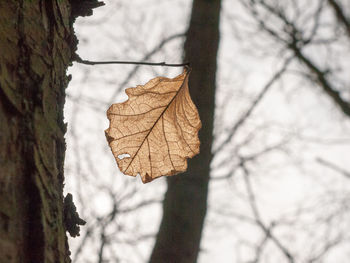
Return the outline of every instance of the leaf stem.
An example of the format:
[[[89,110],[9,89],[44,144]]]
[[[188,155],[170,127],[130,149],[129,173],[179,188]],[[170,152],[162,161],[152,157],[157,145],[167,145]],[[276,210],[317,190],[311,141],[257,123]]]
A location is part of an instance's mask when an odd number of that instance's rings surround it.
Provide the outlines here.
[[[77,54],[74,59],[75,59],[75,61],[82,64],[91,65],[111,64],[125,64],[142,65],[159,66],[178,67],[189,66],[190,64],[191,63],[187,62],[179,64],[169,64],[165,62],[147,62],[127,61],[93,61],[85,60],[81,59]]]

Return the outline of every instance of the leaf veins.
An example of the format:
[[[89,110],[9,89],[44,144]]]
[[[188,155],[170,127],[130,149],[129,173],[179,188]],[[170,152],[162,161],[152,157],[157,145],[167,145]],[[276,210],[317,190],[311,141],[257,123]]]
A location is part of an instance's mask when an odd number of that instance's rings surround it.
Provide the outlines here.
[[[188,86],[189,71],[185,70],[182,74],[172,79],[161,77],[154,78],[144,85],[140,85],[135,88],[131,88],[125,89],[129,99],[122,103],[114,104],[107,110],[107,116],[110,121],[110,126],[105,132],[110,147],[120,169],[124,174],[134,176],[140,174],[143,182],[147,183],[160,176],[169,176],[186,171],[187,167],[187,158],[191,158],[199,153],[199,148],[200,144],[198,136],[198,132],[201,127],[201,123],[198,112],[190,97]]]

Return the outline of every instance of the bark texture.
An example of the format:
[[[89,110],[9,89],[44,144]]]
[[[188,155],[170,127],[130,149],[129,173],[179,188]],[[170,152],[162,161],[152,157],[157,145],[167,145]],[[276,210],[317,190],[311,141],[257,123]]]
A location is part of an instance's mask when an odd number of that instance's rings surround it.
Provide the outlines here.
[[[72,25],[74,19],[71,15],[71,6],[68,0],[9,0],[0,2],[0,262],[8,263],[27,262],[35,263],[50,262],[70,262],[65,228],[63,222],[63,170],[65,146],[64,136],[66,129],[63,119],[63,108],[65,100],[65,89],[69,81],[65,71],[71,62],[76,46]]]
[[[151,263],[170,262],[196,262],[200,248],[200,243],[207,206],[208,185],[212,155],[211,151],[214,113],[217,61],[217,55],[219,40],[220,0],[194,0],[192,10],[191,18],[185,45],[186,60],[191,63],[192,71],[189,81],[190,93],[199,111],[202,122],[202,128],[199,133],[201,144],[200,154],[189,161],[188,170],[185,174],[181,174],[168,178],[168,187],[163,204],[163,216],[150,261]]]

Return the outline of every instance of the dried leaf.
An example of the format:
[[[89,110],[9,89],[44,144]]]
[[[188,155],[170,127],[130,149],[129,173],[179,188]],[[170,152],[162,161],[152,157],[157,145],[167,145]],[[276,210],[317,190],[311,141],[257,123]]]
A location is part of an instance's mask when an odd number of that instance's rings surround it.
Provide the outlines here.
[[[182,74],[172,79],[161,77],[154,78],[144,85],[139,85],[135,88],[130,88],[126,89],[126,93],[129,97],[127,101],[118,104],[114,104],[107,110],[107,116],[110,121],[110,127],[105,131],[108,142],[120,169],[124,174],[134,176],[140,173],[143,183],[147,183],[160,176],[170,176],[187,170],[187,158],[191,158],[199,153],[199,144],[198,132],[201,127],[201,123],[198,112],[190,97],[188,86],[188,81],[189,73],[186,69]]]

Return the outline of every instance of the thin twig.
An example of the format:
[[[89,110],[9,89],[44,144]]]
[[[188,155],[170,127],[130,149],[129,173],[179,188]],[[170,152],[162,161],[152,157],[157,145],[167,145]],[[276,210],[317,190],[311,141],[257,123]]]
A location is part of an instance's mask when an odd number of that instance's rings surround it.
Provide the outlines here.
[[[329,76],[329,72],[326,70],[322,70],[313,60],[309,58],[304,54],[303,49],[308,43],[310,45],[311,39],[303,39],[303,34],[305,33],[301,29],[297,28],[296,24],[289,20],[289,18],[280,10],[269,5],[263,0],[259,1],[260,6],[275,16],[283,23],[286,28],[290,28],[292,29],[285,33],[289,33],[289,39],[287,40],[282,39],[277,32],[272,29],[262,20],[254,13],[253,14],[256,18],[260,25],[261,29],[268,33],[277,40],[282,43],[286,46],[287,50],[293,51],[295,56],[317,79],[319,85],[328,96],[332,99],[334,103],[346,116],[350,116],[350,103],[343,98],[341,94],[327,78],[327,73]],[[322,9],[321,5],[317,10],[315,23],[316,23]],[[251,1],[252,6],[250,8],[256,9],[255,5],[256,5],[255,1]],[[347,23],[347,17],[343,22]],[[330,1],[331,4],[337,2]],[[310,38],[314,36],[311,34]]]
[[[318,157],[317,159],[316,157],[316,161],[322,165],[327,167],[341,174],[347,178],[348,179],[350,179],[350,171],[345,170],[345,169],[340,167],[333,163]]]
[[[188,66],[191,64],[188,62],[177,64],[171,64],[164,62],[145,62],[139,61],[141,62],[133,61],[94,61],[84,60],[82,59],[78,56],[76,56],[75,59],[76,62],[87,65],[96,65],[115,64],[125,64],[140,65],[159,66],[178,67]]]
[[[181,37],[185,37],[186,33],[179,33],[172,35],[162,40],[161,42],[142,58],[143,61],[148,60],[155,54],[159,51],[168,43],[173,40]],[[140,65],[136,65],[128,74],[126,77],[112,95],[108,104],[113,104],[114,101],[116,96],[124,89],[129,80],[135,75],[140,67]]]
[[[243,125],[253,112],[255,108],[256,108],[263,98],[264,96],[277,80],[281,78],[282,76],[286,71],[288,67],[288,66],[293,59],[293,57],[290,57],[285,60],[283,65],[281,69],[276,72],[265,85],[263,88],[254,100],[249,108],[243,114],[234,125],[231,130],[229,134],[226,138],[217,148],[213,150],[214,155],[215,154],[219,152],[225,148],[237,132]]]
[[[270,238],[280,250],[284,255],[290,263],[294,263],[295,262],[294,258],[288,248],[284,246],[276,236],[272,233],[272,229],[274,225],[275,224],[271,223],[273,225],[269,226],[266,226],[261,217],[259,210],[257,206],[256,198],[253,190],[252,185],[250,178],[250,173],[248,169],[245,165],[243,162],[241,166],[244,174],[244,179],[248,195],[249,201],[253,214],[258,225],[268,238]]]
[[[332,7],[333,8],[337,18],[344,26],[346,30],[346,31],[350,38],[350,20],[346,15],[344,11],[345,10],[345,6],[344,9],[337,1],[333,0],[328,0],[328,2]]]

